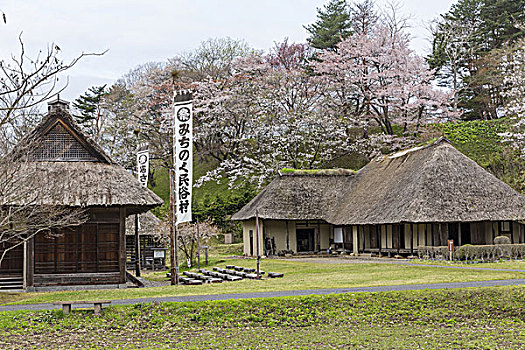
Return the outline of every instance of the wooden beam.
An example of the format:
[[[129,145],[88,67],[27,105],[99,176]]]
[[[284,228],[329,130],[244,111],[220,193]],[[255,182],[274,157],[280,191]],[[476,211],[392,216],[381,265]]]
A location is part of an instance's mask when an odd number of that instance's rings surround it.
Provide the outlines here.
[[[413,255],[414,251],[414,224],[412,223],[410,224],[411,234],[411,245],[410,249],[411,251],[411,255]]]
[[[125,230],[126,210],[123,206],[120,209],[119,239],[119,271],[120,277],[119,279],[122,284],[126,283],[126,255],[125,234]]]
[[[288,251],[290,250],[289,243],[289,222],[290,221],[286,220],[286,250]]]
[[[352,226],[353,236],[353,251],[355,256],[357,256],[359,255],[358,246],[358,230],[356,225]]]
[[[320,252],[320,223],[318,220],[317,224],[316,239],[315,253],[316,252]]]
[[[34,288],[34,236],[27,240],[24,244],[24,263],[23,280],[24,288],[27,292]]]
[[[139,226],[139,215],[135,213],[135,264],[135,268],[136,276],[139,277],[141,276],[141,254],[140,247]]]

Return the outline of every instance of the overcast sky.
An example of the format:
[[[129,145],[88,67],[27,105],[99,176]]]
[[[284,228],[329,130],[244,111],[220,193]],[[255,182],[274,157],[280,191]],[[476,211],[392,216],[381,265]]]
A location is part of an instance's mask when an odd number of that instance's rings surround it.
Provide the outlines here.
[[[31,57],[50,43],[56,43],[62,50],[63,58],[69,59],[83,52],[96,52],[109,51],[101,57],[90,57],[82,61],[68,73],[69,87],[62,97],[72,101],[91,86],[111,83],[130,70],[140,64],[152,61],[161,61],[197,47],[200,42],[209,38],[224,37],[243,39],[254,48],[266,50],[288,36],[290,42],[305,42],[308,34],[302,26],[315,22],[316,8],[324,6],[329,0],[140,0],[1,0],[0,9],[7,17],[7,25],[0,24],[0,57],[5,58],[12,53],[19,53],[18,35],[23,32],[22,36]],[[455,0],[400,0],[403,14],[413,16],[411,21],[413,41],[412,46],[419,54],[428,54],[429,46],[426,25],[429,21],[448,10]],[[376,0],[383,7],[387,0]]]

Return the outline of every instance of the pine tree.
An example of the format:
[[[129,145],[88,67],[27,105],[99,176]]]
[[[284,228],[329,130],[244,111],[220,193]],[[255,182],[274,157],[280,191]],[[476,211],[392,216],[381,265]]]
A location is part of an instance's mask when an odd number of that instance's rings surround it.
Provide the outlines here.
[[[503,102],[501,97],[503,77],[494,58],[498,51],[525,36],[525,31],[517,25],[525,20],[525,3],[521,0],[459,0],[438,22],[433,35],[433,51],[428,60],[432,68],[436,68],[438,75],[442,82],[455,90],[458,106],[463,112],[463,119],[492,119],[498,117],[498,111]]]
[[[323,9],[317,8],[317,21],[310,25],[304,27],[311,35],[307,40],[312,47],[319,49],[326,49],[334,51],[337,49],[337,44],[351,34],[351,25],[349,8],[345,0],[331,0]]]
[[[101,135],[101,131],[105,122],[104,98],[108,95],[108,91],[106,89],[106,85],[96,86],[89,88],[87,92],[76,99],[73,103],[74,107],[80,112],[80,115],[74,115],[77,122],[84,127],[84,130],[98,141]]]

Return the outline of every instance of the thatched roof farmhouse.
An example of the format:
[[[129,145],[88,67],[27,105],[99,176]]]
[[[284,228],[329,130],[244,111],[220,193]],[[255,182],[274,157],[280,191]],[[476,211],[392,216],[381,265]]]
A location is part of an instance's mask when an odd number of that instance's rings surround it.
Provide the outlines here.
[[[39,233],[22,246],[26,250],[17,256],[26,260],[0,269],[0,275],[23,277],[23,285],[27,290],[56,288],[71,285],[82,285],[91,284],[111,286],[124,286],[126,281],[125,218],[132,214],[142,213],[162,204],[162,200],[152,192],[142,186],[132,174],[117,164],[90,138],[82,132],[69,113],[69,103],[59,100],[49,103],[48,113],[37,127],[20,142],[13,153],[19,158],[19,165],[12,175],[20,185],[17,189],[0,200],[4,206],[26,205],[45,206],[58,206],[84,209],[89,219],[84,224],[51,234]]]
[[[234,215],[232,219],[243,221],[244,231],[245,254],[253,254],[254,220],[256,212],[263,223],[261,238],[270,254],[285,251],[301,252],[325,250],[331,247],[345,248],[356,252],[386,252],[409,253],[420,245],[446,245],[450,238],[457,245],[470,244],[491,244],[494,237],[501,234],[508,235],[514,243],[525,242],[525,232],[521,223],[525,218],[525,197],[520,194],[488,172],[457,150],[446,139],[442,138],[427,146],[419,147],[376,158],[354,174],[281,174],[247,205]]]

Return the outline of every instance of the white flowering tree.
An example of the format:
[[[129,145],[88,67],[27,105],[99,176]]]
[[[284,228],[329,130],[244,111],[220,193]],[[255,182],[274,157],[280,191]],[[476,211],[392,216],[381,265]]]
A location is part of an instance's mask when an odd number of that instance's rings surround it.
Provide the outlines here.
[[[254,54],[236,61],[234,65],[234,74],[228,81],[200,83],[196,91],[197,114],[197,142],[207,147],[199,147],[219,161],[219,166],[207,174],[201,181],[227,176],[231,185],[241,178],[248,178],[260,185],[276,174],[279,169],[287,167],[311,169],[321,167],[343,150],[346,142],[347,121],[334,115],[324,107],[322,98],[325,85],[322,79],[309,72],[308,60],[311,56],[310,48],[304,44],[290,44],[285,41],[278,45],[267,55]]]
[[[525,156],[525,62],[525,40],[521,40],[509,50],[504,51],[501,57],[501,68],[504,74],[504,90],[502,93],[505,103],[502,111],[512,122],[512,129],[508,132],[499,135],[503,137],[504,142],[509,142],[512,146],[516,148]]]
[[[409,41],[408,36],[401,31],[392,31],[391,26],[380,25],[366,33],[354,35],[339,43],[337,52],[324,52],[315,66],[315,71],[324,78],[330,90],[326,97],[326,101],[336,114],[344,116],[358,124],[367,127],[374,124],[379,126],[385,135],[394,135],[393,124],[406,126],[410,124],[420,125],[432,117],[432,112],[439,112],[443,117],[448,115],[448,95],[432,87],[433,74],[422,58],[413,53],[408,47]]]

